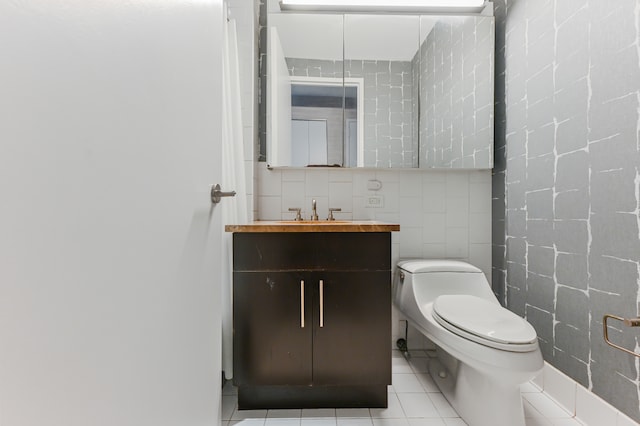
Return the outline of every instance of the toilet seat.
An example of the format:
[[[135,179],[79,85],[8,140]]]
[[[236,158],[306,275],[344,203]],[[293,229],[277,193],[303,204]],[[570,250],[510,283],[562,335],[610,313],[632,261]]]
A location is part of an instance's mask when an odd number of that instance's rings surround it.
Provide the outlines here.
[[[436,298],[433,304],[433,317],[440,325],[453,333],[483,345],[503,350],[515,352],[529,352],[537,349],[537,335],[535,329],[524,319],[495,303],[470,295],[443,295]]]

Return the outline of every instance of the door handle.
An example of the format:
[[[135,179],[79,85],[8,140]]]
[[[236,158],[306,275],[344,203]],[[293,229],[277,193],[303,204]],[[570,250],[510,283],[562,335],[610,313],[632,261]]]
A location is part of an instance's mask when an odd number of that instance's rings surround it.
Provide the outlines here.
[[[304,328],[305,324],[304,315],[305,317],[304,306],[304,301],[305,303],[304,296],[304,282],[302,279],[300,282],[300,310],[301,308],[300,317],[300,328]]]
[[[324,284],[323,280],[319,280],[319,302],[320,306],[319,319],[319,325],[322,329],[324,326]]]
[[[222,197],[233,197],[237,194],[236,193],[235,191],[223,192],[219,184],[217,184],[211,187],[211,199],[212,203],[216,204],[220,202]]]

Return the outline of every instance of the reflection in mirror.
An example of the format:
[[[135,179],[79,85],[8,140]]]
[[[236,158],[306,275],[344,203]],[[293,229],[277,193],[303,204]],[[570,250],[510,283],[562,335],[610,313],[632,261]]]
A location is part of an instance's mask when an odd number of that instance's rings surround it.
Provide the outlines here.
[[[267,89],[267,161],[271,167],[323,165],[350,167],[419,168],[472,168],[487,169],[493,166],[494,17],[488,16],[433,16],[361,14],[307,14],[269,13]]]
[[[363,85],[364,111],[364,140],[358,165],[368,167],[401,168],[418,166],[418,134],[417,130],[418,100],[417,69],[414,73],[414,68],[419,66],[419,17],[407,15],[349,15],[344,16],[344,65],[345,79],[360,79]]]
[[[345,105],[343,72],[343,15],[293,14],[270,14],[269,18],[267,90],[268,99],[267,124],[267,161],[271,167],[294,166],[299,167],[325,165],[336,166],[351,165],[347,153],[351,152],[351,143],[357,147],[357,133],[351,141],[344,142],[345,120],[356,120],[356,102],[359,97],[355,93]]]
[[[420,168],[472,168],[487,169],[493,167],[494,63],[494,18],[487,16],[451,16],[447,17],[423,16],[421,20],[420,75]]]

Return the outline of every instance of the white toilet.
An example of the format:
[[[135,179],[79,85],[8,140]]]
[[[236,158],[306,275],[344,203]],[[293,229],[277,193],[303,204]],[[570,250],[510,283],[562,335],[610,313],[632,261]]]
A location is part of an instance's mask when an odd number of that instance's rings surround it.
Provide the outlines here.
[[[447,399],[469,426],[525,426],[520,385],[530,380],[542,370],[543,359],[539,348],[535,329],[525,320],[500,305],[482,271],[476,267],[462,261],[446,260],[407,260],[399,262],[394,281],[394,302],[410,323],[436,344],[438,357],[430,362],[430,374]]]

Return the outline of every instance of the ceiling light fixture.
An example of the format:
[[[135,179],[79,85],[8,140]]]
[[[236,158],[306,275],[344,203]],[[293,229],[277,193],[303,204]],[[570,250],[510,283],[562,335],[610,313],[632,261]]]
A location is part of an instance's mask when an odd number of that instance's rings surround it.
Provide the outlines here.
[[[350,11],[375,12],[388,11],[411,12],[479,12],[484,8],[485,0],[280,0],[281,9],[286,10],[310,10],[333,11]]]

